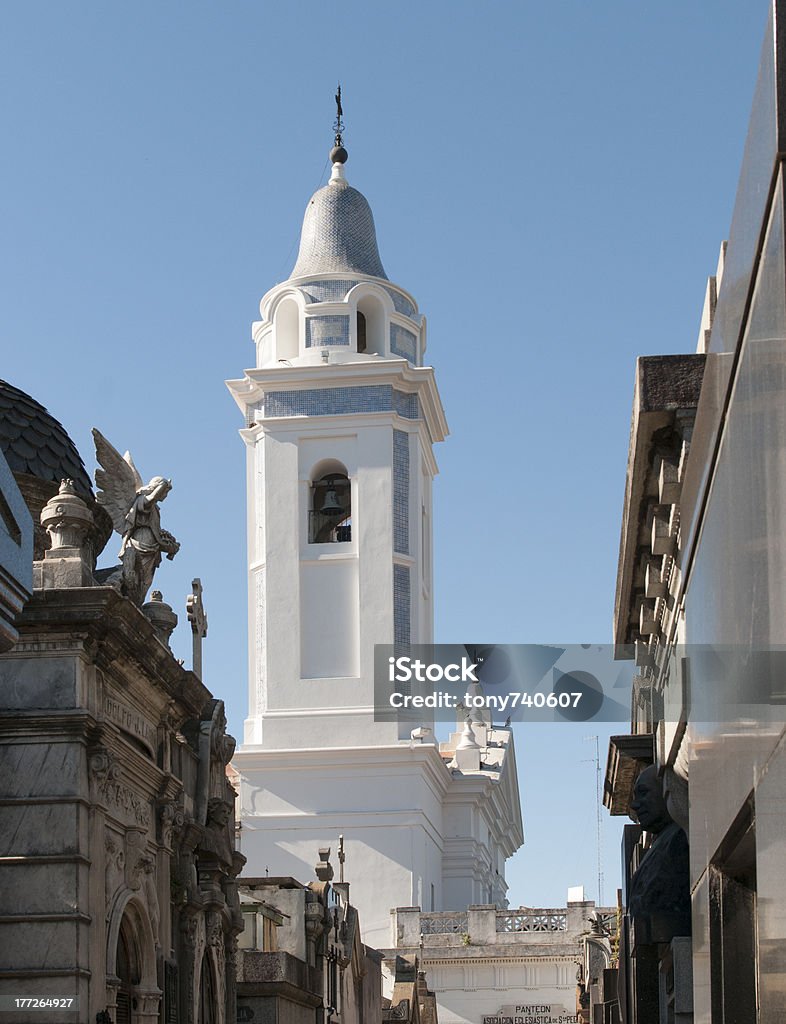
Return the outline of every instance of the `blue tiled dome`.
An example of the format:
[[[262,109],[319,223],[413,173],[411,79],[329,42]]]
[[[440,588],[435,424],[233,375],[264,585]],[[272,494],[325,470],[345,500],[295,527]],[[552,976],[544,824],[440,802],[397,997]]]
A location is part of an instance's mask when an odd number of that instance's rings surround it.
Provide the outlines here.
[[[79,494],[84,498],[92,497],[91,482],[78,451],[63,427],[40,403],[13,385],[0,380],[0,446],[13,473],[26,475],[58,485],[63,478],[72,479]]]
[[[5,381],[0,380],[0,446],[33,519],[34,529],[34,558],[41,559],[51,542],[40,522],[41,510],[48,500],[56,494],[61,480],[72,479],[78,494],[85,500],[93,515],[94,522],[88,533],[88,541],[94,559],[99,555],[112,532],[112,523],[106,511],[96,503],[89,476],[76,447],[61,424],[38,402],[29,395]]]
[[[298,256],[291,277],[296,278],[338,273],[354,273],[387,279],[378,251],[373,215],[365,197],[342,178],[335,178],[311,197],[305,213]]]

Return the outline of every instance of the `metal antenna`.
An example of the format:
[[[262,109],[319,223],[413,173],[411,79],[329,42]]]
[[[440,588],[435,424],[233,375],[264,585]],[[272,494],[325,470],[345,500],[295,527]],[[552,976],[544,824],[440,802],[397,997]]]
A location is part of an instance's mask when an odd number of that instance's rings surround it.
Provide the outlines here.
[[[597,854],[598,906],[603,906],[603,881],[602,858],[602,825],[601,802],[601,781],[599,751],[599,737],[595,735],[584,737],[585,741],[594,741],[595,749],[594,759],[596,778],[596,836]]]
[[[343,115],[343,111],[341,99],[341,86],[339,82],[337,89],[337,93],[335,95],[335,99],[337,111],[333,127],[335,134],[335,145],[340,148],[343,144],[343,134],[344,128]]]

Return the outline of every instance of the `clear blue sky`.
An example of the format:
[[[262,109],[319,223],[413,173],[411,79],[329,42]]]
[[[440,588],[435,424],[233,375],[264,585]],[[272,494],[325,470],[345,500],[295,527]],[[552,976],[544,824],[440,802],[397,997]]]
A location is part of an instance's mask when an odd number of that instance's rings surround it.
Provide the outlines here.
[[[67,3],[7,0],[0,12],[0,123],[5,153],[0,201],[1,376],[30,392],[64,422],[92,471],[91,426],[96,425],[122,450],[129,446],[143,474],[171,474],[175,487],[165,506],[165,524],[183,544],[156,580],[179,611],[194,574],[203,578],[210,622],[205,681],[225,701],[236,736],[246,711],[244,456],[238,413],[222,382],[252,363],[251,329],[261,295],[290,271],[305,203],[324,178],[337,77],[344,83],[348,179],[371,201],[388,276],[415,294],[429,321],[429,359],[435,367],[452,434],[438,453],[441,471],[435,496],[436,633],[443,642],[609,642],[635,356],[694,350],[706,280],[728,229],[767,9],[765,0],[637,2],[633,0],[403,3]],[[582,883],[595,896],[595,778],[586,726],[517,728],[527,844],[508,869],[513,904],[560,905],[568,884]],[[618,826],[604,812],[606,899],[618,884]],[[189,630],[180,626],[177,654],[190,659]]]

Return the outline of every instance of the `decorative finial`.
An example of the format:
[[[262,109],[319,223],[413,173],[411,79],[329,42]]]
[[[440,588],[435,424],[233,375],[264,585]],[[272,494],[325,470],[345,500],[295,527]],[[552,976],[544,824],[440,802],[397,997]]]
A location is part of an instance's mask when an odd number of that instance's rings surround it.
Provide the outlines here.
[[[343,133],[344,129],[343,114],[343,109],[341,99],[341,87],[339,82],[335,96],[336,108],[336,116],[333,127],[335,134],[334,140],[335,144],[330,153],[330,160],[332,164],[345,164],[348,158],[348,154],[343,145]]]

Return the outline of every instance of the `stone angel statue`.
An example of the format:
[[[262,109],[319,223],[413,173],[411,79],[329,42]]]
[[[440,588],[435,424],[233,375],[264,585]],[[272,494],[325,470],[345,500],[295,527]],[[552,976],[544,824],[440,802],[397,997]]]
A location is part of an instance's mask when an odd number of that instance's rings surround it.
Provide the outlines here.
[[[161,528],[158,503],[164,500],[172,487],[171,480],[156,475],[145,485],[128,451],[123,457],[95,427],[93,433],[97,458],[100,468],[96,470],[97,500],[109,513],[115,530],[122,536],[119,555],[122,567],[106,581],[139,605],[143,604],[164,552],[170,561],[181,547],[172,534]]]

